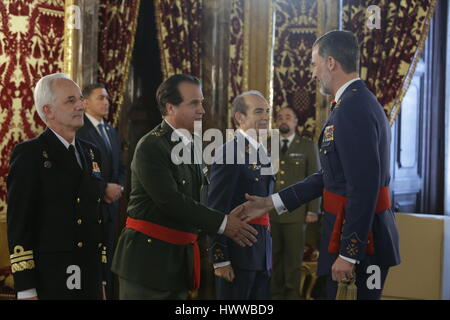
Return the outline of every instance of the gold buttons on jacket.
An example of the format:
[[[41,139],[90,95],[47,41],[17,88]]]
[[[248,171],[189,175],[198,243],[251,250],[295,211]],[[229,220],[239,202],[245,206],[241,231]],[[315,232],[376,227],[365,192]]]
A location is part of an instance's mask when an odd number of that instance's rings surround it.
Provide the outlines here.
[[[101,248],[102,247],[102,243],[98,243],[98,248]]]
[[[282,184],[286,183],[284,181],[280,181],[280,184],[284,185]]]
[[[78,219],[77,222],[78,225],[81,225],[82,223],[82,219]]]
[[[282,159],[281,164],[284,165],[285,163],[284,159],[283,161]]]
[[[77,245],[80,249],[81,248],[83,247],[83,242],[78,242]]]
[[[77,203],[80,203],[80,200],[82,199],[78,198],[76,199]]]
[[[183,179],[182,182],[183,186],[184,185],[186,184],[186,180]]]
[[[152,242],[152,239],[148,238],[150,239],[147,239],[147,242],[150,243]]]
[[[102,219],[98,219],[98,223],[101,224],[102,223]]]
[[[281,170],[280,174],[283,175],[285,174],[285,171]]]
[[[299,162],[297,160],[296,165],[299,165]]]
[[[259,180],[259,178],[256,177],[255,180],[257,183]]]
[[[101,200],[101,198],[98,198],[97,202],[100,202]]]

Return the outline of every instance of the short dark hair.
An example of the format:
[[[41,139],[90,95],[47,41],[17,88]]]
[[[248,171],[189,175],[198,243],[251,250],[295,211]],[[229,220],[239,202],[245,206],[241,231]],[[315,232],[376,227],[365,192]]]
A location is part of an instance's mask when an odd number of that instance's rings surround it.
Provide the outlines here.
[[[201,81],[196,77],[191,75],[183,74],[178,74],[170,77],[163,82],[159,87],[156,93],[156,98],[160,112],[164,117],[167,113],[166,104],[169,103],[176,106],[180,104],[183,100],[183,99],[179,90],[179,84],[183,82],[191,83],[201,87]]]
[[[318,54],[322,57],[326,58],[330,56],[332,57],[341,64],[342,68],[346,73],[359,72],[360,48],[356,37],[351,31],[344,31],[334,30],[324,34],[315,41],[313,48],[318,46]]]
[[[95,89],[106,89],[105,85],[102,83],[94,83],[85,86],[82,91],[82,94],[84,98],[88,98],[92,93]]]

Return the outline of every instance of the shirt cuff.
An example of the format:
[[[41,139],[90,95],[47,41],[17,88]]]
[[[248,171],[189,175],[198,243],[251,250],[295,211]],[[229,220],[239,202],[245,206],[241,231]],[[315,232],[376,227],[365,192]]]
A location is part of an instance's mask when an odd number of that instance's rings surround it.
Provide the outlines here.
[[[224,215],[224,218],[220,227],[217,233],[219,234],[223,234],[225,230],[227,223],[227,215]]]
[[[353,263],[351,264],[356,264],[360,262],[357,260],[352,259],[341,255],[339,255],[339,257],[348,262]]]
[[[213,265],[214,269],[221,267],[224,267],[232,264],[231,263],[230,261],[223,261],[225,262],[214,263]]]
[[[272,200],[274,205],[275,210],[277,211],[278,215],[280,215],[283,213],[288,211],[285,206],[278,193],[276,193],[271,195]]]
[[[35,288],[31,288],[33,289],[23,290],[25,291],[19,291],[17,294],[17,298],[20,299],[27,299],[37,297],[37,292]]]

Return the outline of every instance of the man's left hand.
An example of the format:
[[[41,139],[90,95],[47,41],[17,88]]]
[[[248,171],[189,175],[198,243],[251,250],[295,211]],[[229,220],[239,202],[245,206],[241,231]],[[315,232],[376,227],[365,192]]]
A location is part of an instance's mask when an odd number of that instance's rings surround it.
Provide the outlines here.
[[[345,260],[340,257],[338,257],[332,266],[332,280],[340,282],[346,282],[350,281],[353,277],[353,274],[354,264]]]
[[[306,220],[304,221],[308,224],[315,223],[318,221],[318,214],[317,214],[313,212],[307,212]]]

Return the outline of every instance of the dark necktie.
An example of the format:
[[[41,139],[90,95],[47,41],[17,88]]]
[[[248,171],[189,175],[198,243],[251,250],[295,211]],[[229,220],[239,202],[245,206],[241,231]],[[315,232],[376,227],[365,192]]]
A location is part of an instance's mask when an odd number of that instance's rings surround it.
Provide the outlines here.
[[[99,123],[98,126],[99,130],[104,141],[106,147],[108,151],[111,151],[111,146],[108,138],[106,133],[105,126],[103,123]]]
[[[74,167],[75,168],[81,169],[80,165],[77,159],[74,146],[71,144],[68,149],[70,156],[70,157],[72,164]]]
[[[287,139],[283,139],[282,142],[283,140],[283,144],[281,149],[281,153],[284,154],[287,152],[288,148],[288,144],[289,140]]]
[[[334,100],[332,100],[330,104],[331,112],[333,111],[336,106],[337,102]]]

